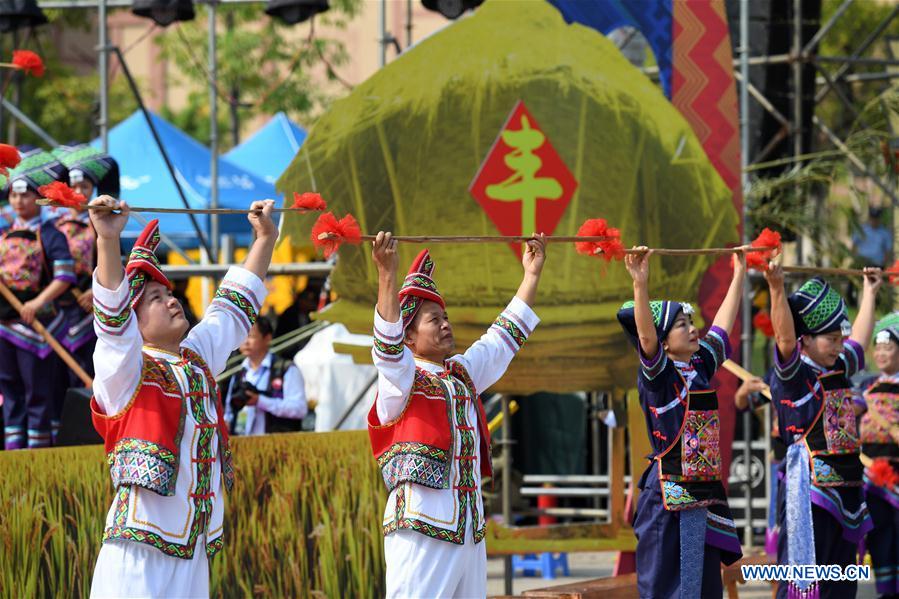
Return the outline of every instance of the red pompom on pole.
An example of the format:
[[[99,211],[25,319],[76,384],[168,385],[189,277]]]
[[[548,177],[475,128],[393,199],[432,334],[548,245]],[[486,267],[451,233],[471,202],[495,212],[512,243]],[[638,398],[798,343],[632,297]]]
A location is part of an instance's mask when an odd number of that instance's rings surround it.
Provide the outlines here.
[[[17,148],[11,145],[5,144],[0,144],[0,173],[4,176],[8,176],[8,170],[16,167],[22,159]]]
[[[899,259],[897,259],[884,273],[888,278],[889,283],[893,285],[899,284]]]
[[[874,484],[881,487],[891,488],[899,484],[899,477],[888,460],[884,458],[878,458],[873,460],[872,464],[867,468],[869,477]]]
[[[47,199],[57,206],[69,208],[82,209],[86,201],[85,196],[79,193],[64,183],[56,181],[47,185],[41,186],[38,190],[42,197]]]
[[[43,62],[39,55],[34,52],[27,50],[15,50],[13,53],[12,65],[16,68],[23,70],[26,74],[38,77],[42,77],[45,71],[45,67]]]
[[[320,216],[312,227],[311,238],[315,247],[322,248],[325,257],[329,257],[338,250],[342,243],[360,244],[362,240],[361,228],[355,218],[349,214],[339,220],[329,211]]]
[[[767,337],[772,339],[775,335],[775,333],[772,321],[769,314],[763,311],[759,311],[753,318],[753,326]]]
[[[588,219],[582,224],[577,233],[577,237],[609,237],[606,241],[575,242],[575,248],[578,253],[592,256],[601,257],[608,262],[614,260],[622,260],[625,254],[620,238],[620,232],[617,228],[609,227],[605,219]]]
[[[294,191],[293,202],[289,209],[316,211],[324,211],[327,207],[326,203],[322,198],[320,194],[311,192],[307,192],[300,194]]]
[[[766,227],[750,245],[754,248],[772,248],[766,251],[746,252],[746,259],[747,267],[762,271],[767,271],[769,261],[780,253],[782,248],[781,234]]]

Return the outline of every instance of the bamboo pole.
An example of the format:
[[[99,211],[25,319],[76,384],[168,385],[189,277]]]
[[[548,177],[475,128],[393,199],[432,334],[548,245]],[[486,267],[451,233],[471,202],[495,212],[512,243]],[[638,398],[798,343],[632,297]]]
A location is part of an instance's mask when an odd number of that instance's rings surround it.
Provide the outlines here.
[[[815,274],[839,276],[863,276],[867,273],[862,269],[851,269],[843,268],[821,267],[787,266],[781,267],[785,273],[810,274]],[[884,276],[895,275],[899,275],[899,272],[889,270],[883,270],[882,273]]]
[[[732,360],[727,358],[722,364],[723,367],[745,382],[746,381],[753,378],[757,378],[756,376]],[[766,384],[760,393],[770,400],[772,399],[770,387]]]
[[[511,243],[526,242],[534,239],[534,236],[407,236],[398,235],[390,237],[394,240],[409,243]],[[614,237],[604,236],[546,236],[546,243],[573,242],[599,242],[615,240]],[[320,233],[318,239],[322,241],[329,240],[344,240],[346,239],[333,233]],[[362,241],[372,241],[376,240],[376,235],[361,235],[358,239]]]
[[[251,210],[223,208],[201,208],[197,209],[187,208],[170,208],[129,206],[130,212],[139,213],[180,214],[216,214],[220,215],[239,214],[247,214],[251,212],[261,212],[261,209]],[[36,201],[40,206],[51,206],[73,208],[79,211],[90,210],[101,212],[113,212],[119,209],[105,205],[93,205],[85,204],[74,207],[70,206],[63,206],[51,200],[41,198]],[[298,213],[303,214],[318,211],[300,208],[273,208],[272,213]]]
[[[44,338],[44,339],[66,364],[80,378],[87,388],[91,388],[93,382],[91,378],[74,359],[36,318],[30,326]],[[24,306],[5,284],[0,281],[0,293],[16,310],[21,315]]]

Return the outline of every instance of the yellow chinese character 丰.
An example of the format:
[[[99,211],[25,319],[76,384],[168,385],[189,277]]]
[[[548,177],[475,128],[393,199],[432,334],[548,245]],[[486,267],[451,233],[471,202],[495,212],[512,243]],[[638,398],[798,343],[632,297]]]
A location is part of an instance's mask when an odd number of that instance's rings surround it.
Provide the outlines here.
[[[534,154],[534,150],[542,146],[546,140],[545,134],[536,129],[532,129],[527,116],[521,115],[521,129],[516,131],[507,130],[502,132],[502,140],[514,150],[505,155],[504,162],[515,173],[503,182],[486,186],[485,192],[490,199],[501,201],[522,201],[522,235],[529,235],[536,232],[537,198],[556,200],[562,196],[563,188],[556,179],[548,177],[535,177],[542,165],[540,157]]]

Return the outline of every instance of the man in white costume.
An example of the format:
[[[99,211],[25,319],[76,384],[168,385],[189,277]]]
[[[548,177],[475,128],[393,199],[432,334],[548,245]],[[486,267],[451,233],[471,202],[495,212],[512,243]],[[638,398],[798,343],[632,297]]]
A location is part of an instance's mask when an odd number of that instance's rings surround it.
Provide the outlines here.
[[[517,293],[489,330],[464,353],[454,355],[455,343],[443,300],[432,277],[434,263],[424,249],[413,263],[400,291],[396,292],[397,242],[389,233],[378,233],[372,255],[379,272],[379,293],[374,318],[373,360],[379,372],[377,397],[368,417],[370,440],[389,492],[384,519],[387,597],[486,597],[486,549],[483,541],[486,529],[481,488],[482,476],[491,476],[490,439],[480,394],[498,381],[539,320],[532,308],[545,257],[545,238],[541,235],[529,241],[523,257],[524,277]]]
[[[104,195],[90,203],[118,207],[119,213],[91,211],[91,219],[97,234],[97,265],[92,283],[97,341],[94,359],[96,373],[92,405],[94,425],[104,440],[116,495],[107,517],[103,540],[92,582],[91,597],[207,597],[209,593],[208,558],[223,547],[224,490],[231,487],[233,477],[227,432],[214,377],[222,371],[229,355],[246,337],[267,294],[263,281],[278,233],[270,217],[274,201],[254,202],[248,217],[256,236],[243,267],[231,267],[201,321],[184,337],[189,327],[179,303],[171,294],[172,285],[160,270],[154,251],[159,242],[158,222],[152,220],[137,241],[124,270],[120,261],[120,235],[128,219],[128,206]]]

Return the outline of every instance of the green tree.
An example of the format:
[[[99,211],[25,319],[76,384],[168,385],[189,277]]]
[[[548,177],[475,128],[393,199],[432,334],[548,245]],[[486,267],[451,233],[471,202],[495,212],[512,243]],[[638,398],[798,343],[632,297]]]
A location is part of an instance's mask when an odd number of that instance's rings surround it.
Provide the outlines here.
[[[217,11],[218,98],[220,142],[226,148],[233,132],[230,117],[231,104],[236,104],[240,121],[259,114],[270,114],[282,110],[294,118],[307,123],[327,108],[333,96],[321,89],[320,80],[312,76],[316,69],[324,68],[325,77],[343,87],[336,69],[349,59],[342,42],[319,35],[318,30],[322,24],[341,29],[361,10],[362,0],[332,0],[330,10],[301,25],[289,26],[262,13],[260,5],[220,5]],[[184,74],[179,83],[189,90],[187,106],[176,111],[166,109],[163,113],[178,126],[204,143],[209,142],[208,59],[208,10],[198,4],[196,20],[172,25],[158,39],[164,57],[178,64]],[[308,35],[296,35],[297,31],[308,31]]]
[[[17,105],[19,109],[60,143],[77,142],[88,142],[99,134],[97,123],[99,112],[99,80],[96,70],[86,75],[80,73],[60,55],[58,44],[54,43],[60,28],[89,30],[92,25],[85,11],[54,11],[46,11],[50,24],[34,29],[30,36],[24,33],[22,42],[15,48],[9,35],[0,40],[0,55],[11,58],[12,50],[23,48],[37,51],[47,68],[42,78],[27,76],[19,72],[7,70],[0,72],[0,77],[7,101],[14,98],[18,80],[21,80],[21,92]],[[110,87],[109,126],[113,126],[131,114],[138,107],[123,77],[112,79]],[[47,143],[22,124],[16,123],[16,143],[45,147]],[[13,117],[4,111],[4,128],[0,136],[8,141],[8,126]]]

